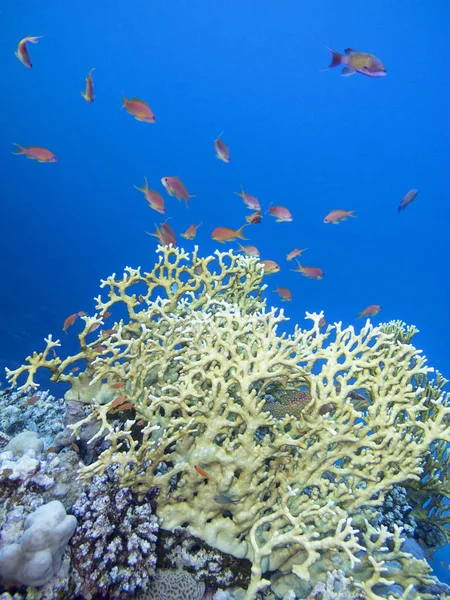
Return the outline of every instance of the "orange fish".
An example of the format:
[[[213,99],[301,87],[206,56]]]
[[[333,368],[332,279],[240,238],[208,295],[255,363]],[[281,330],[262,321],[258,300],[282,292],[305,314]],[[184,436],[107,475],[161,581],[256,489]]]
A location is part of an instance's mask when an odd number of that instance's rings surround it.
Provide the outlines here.
[[[38,43],[38,40],[44,36],[30,36],[24,38],[19,42],[18,47],[16,52],[15,50],[15,56],[21,61],[23,65],[29,69],[31,69],[32,65],[31,61],[26,44],[29,42],[34,44]]]
[[[355,211],[347,211],[343,209],[334,209],[323,219],[323,223],[330,224],[339,224],[340,221],[345,220],[349,217],[354,217]]]
[[[171,196],[175,196],[177,200],[183,199],[188,207],[188,200],[196,196],[188,194],[186,187],[178,177],[162,177],[161,181],[167,192]]]
[[[251,224],[259,224],[261,221],[261,212],[259,211],[257,211],[245,217],[248,223]]]
[[[137,190],[143,193],[150,207],[157,212],[164,214],[166,209],[165,210],[165,205],[164,200],[160,194],[154,190],[150,190],[148,187],[147,177],[144,177],[145,181],[145,187],[141,188],[140,187],[134,186]]]
[[[102,353],[108,349],[104,346],[100,345],[96,347],[95,346],[94,351],[98,353]]]
[[[44,148],[40,147],[33,146],[23,147],[17,144],[13,144],[19,148],[19,152],[14,152],[11,154],[20,155],[25,155],[29,159],[33,159],[39,162],[44,163],[52,163],[57,162],[56,156],[50,151]]]
[[[195,470],[202,476],[205,478],[209,478],[210,476],[208,472],[200,466],[198,465],[194,465]]]
[[[292,215],[286,207],[278,205],[274,205],[269,207],[268,212],[270,215],[276,217],[276,222],[289,222],[293,221]]]
[[[226,242],[233,241],[237,238],[244,240],[247,240],[243,236],[243,230],[246,225],[242,225],[238,230],[235,230],[230,228],[222,227],[218,227],[214,229],[211,235],[212,239],[221,243]]]
[[[176,236],[175,232],[172,227],[165,222],[162,223],[160,228],[156,225],[156,232],[152,234],[147,232],[148,235],[152,236],[157,237],[161,245],[168,245],[172,244],[176,248]]]
[[[120,389],[126,386],[126,382],[119,382],[112,384],[110,387],[114,389]]]
[[[303,267],[297,259],[298,267],[295,269],[291,269],[292,271],[299,272],[303,275],[309,278],[313,279],[317,279],[319,280],[323,278],[324,274],[323,270],[317,267]]]
[[[32,405],[36,403],[40,398],[40,396],[36,395],[27,400],[27,405]]]
[[[111,409],[112,408],[116,407],[124,403],[128,398],[126,395],[122,395],[115,398],[110,405]]]
[[[66,318],[63,324],[63,330],[67,335],[67,331],[66,331],[68,327],[72,326],[79,315],[78,313],[75,313]]]
[[[280,298],[281,296],[282,301],[292,301],[292,295],[290,290],[286,287],[277,287],[276,291],[275,289],[274,291],[279,294]]]
[[[276,273],[280,271],[280,267],[279,266],[276,262],[272,260],[264,259],[265,260],[260,260],[259,264],[265,265],[264,266],[264,273],[265,275],[272,274]]]
[[[398,208],[398,212],[400,212],[405,209],[407,205],[408,205],[416,198],[418,194],[418,190],[416,189],[412,189],[405,195],[400,204]]]
[[[156,123],[156,118],[152,111],[146,102],[136,98],[132,98],[128,101],[125,97],[122,92],[123,103],[122,107],[137,120],[142,122],[151,123]]]
[[[340,65],[345,65],[341,73],[342,76],[350,76],[357,72],[370,77],[381,77],[386,75],[386,69],[380,59],[372,54],[360,52],[350,48],[345,49],[345,54],[343,55],[329,48],[332,55],[332,59],[328,68],[322,70],[327,70]]]
[[[197,230],[201,223],[198,225],[191,224],[184,233],[180,235],[186,239],[191,240],[195,239]]]
[[[256,197],[246,193],[242,187],[242,189],[240,193],[234,193],[237,195],[241,197],[248,208],[253,210],[260,211],[261,209],[260,203],[258,199]]]
[[[91,68],[87,77],[86,80],[85,92],[81,91],[80,93],[85,100],[90,104],[93,103],[95,97],[93,89],[93,81],[92,74],[94,69],[95,71],[95,68]]]
[[[106,319],[110,317],[112,313],[108,311],[105,311],[105,312],[101,314],[102,319]]]
[[[318,324],[320,329],[321,328],[322,328],[326,326],[326,321],[324,317],[321,317]]]
[[[381,306],[377,305],[370,305],[364,309],[359,315],[358,318],[361,318],[365,316],[373,316],[377,315],[380,311],[381,310]]]
[[[216,157],[226,163],[230,163],[230,159],[229,150],[225,143],[220,139],[221,134],[215,139],[214,143],[214,147],[216,152]]]
[[[286,255],[286,259],[289,261],[290,261],[294,258],[301,255],[303,252],[307,250],[307,248],[301,249],[296,248]]]
[[[87,334],[91,333],[98,329],[100,327],[100,323],[93,323],[89,328],[87,332]]]
[[[250,245],[244,245],[238,244],[240,250],[244,252],[247,256],[260,257],[260,252],[257,247]]]

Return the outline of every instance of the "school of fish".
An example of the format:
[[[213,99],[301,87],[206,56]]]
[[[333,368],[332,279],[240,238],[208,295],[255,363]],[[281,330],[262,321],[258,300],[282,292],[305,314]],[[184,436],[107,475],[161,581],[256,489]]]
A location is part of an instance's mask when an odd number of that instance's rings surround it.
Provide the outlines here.
[[[386,68],[380,59],[374,55],[348,48],[342,54],[330,48],[332,62],[323,71],[342,66],[342,75],[347,77],[356,73],[375,78],[386,76]],[[211,238],[219,243],[234,242],[238,239],[248,241],[251,237],[244,237],[244,233],[250,236],[249,226],[258,225],[264,217],[259,199],[245,191],[241,185],[241,192],[233,192],[241,197],[246,207],[253,212],[246,217],[246,223],[235,229],[220,224],[211,232]],[[133,97],[128,100],[122,92],[122,108],[139,122],[156,124],[156,118],[147,102]],[[186,206],[195,195],[190,194],[179,176],[162,176],[160,182],[169,196],[173,196],[179,201],[184,201]],[[309,279],[322,280],[325,274],[321,267],[301,265],[299,258],[307,249],[295,248],[286,255],[287,262],[296,259],[297,267],[289,270],[299,273]],[[12,154],[23,155],[27,158],[43,163],[57,163],[57,157],[48,149],[36,146],[22,146],[15,144],[18,150]],[[156,190],[150,188],[146,177],[144,177],[145,185],[141,187],[133,186],[142,194],[151,209],[161,214],[167,213],[164,197]],[[155,232],[147,234],[158,239],[161,245],[177,245],[177,234],[166,220],[155,228]],[[28,36],[19,41],[15,55],[26,68],[31,69],[32,64],[27,44],[36,44],[45,36]],[[294,218],[288,207],[276,204],[270,204],[265,214],[275,218],[275,223],[291,223]],[[337,225],[351,217],[356,217],[355,210],[333,208],[323,219],[323,223]],[[222,138],[221,132],[214,141],[214,148],[217,159],[226,164],[230,163],[230,150]],[[93,73],[96,68],[92,67],[88,72],[85,83],[85,89],[79,93],[89,105],[95,100]],[[259,263],[264,267],[264,275],[281,272],[281,266],[269,258],[262,258]],[[418,189],[412,189],[405,194],[398,207],[400,213],[418,196]],[[260,251],[256,246],[238,244],[238,250],[249,256],[260,258]],[[366,307],[359,313],[358,318],[375,316],[380,312],[381,306],[374,304]],[[180,236],[191,241],[195,239],[201,223],[190,225]],[[274,290],[283,301],[293,301],[292,293],[288,287],[279,286]],[[63,327],[64,332],[84,313],[79,312],[69,316],[64,322]],[[120,401],[121,409],[128,403]],[[121,387],[120,381],[115,387]]]

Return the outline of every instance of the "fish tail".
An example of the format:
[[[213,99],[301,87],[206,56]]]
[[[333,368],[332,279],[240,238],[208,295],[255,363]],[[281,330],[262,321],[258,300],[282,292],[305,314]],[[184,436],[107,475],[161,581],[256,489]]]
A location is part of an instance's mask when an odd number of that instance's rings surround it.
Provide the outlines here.
[[[16,146],[20,149],[19,150],[18,152],[12,152],[12,154],[17,154],[15,155],[21,154],[25,154],[26,152],[25,148],[16,143],[14,143],[12,144]]]
[[[355,212],[357,211],[355,210],[351,210],[353,211],[348,211],[348,216],[350,217],[354,217],[356,218]]]
[[[237,237],[243,240],[248,240],[248,238],[243,237],[243,229],[248,225],[244,224],[246,225],[242,225],[236,232],[236,237]]]
[[[328,47],[328,48],[331,53],[331,61],[329,65],[326,69],[323,69],[323,71],[336,67],[342,64],[345,64],[345,58],[343,55],[336,51]]]
[[[124,95],[123,91],[121,92],[122,98],[123,103],[121,107],[122,108],[123,108],[127,106],[127,100],[125,96]]]
[[[188,203],[189,199],[194,198],[197,196],[195,195],[189,195],[188,193],[187,197],[184,198],[186,206],[187,207],[188,207]]]
[[[30,42],[34,44],[38,43],[38,40],[45,36],[42,35],[40,36],[32,36],[25,38],[26,40],[26,42]]]
[[[88,97],[86,93],[82,91],[80,91],[81,96],[87,101],[89,101]]]

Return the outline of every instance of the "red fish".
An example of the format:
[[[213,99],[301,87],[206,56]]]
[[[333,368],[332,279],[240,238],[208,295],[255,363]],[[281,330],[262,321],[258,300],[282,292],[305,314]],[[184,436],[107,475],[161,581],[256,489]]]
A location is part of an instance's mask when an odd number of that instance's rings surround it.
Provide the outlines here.
[[[292,294],[289,288],[285,287],[277,287],[276,291],[275,289],[274,291],[279,294],[280,298],[281,296],[282,301],[292,301]]]
[[[223,243],[224,242],[233,241],[237,238],[244,240],[247,240],[243,236],[243,230],[246,225],[242,225],[238,230],[231,229],[233,228],[219,227],[215,228],[212,233],[211,236],[213,240]]]
[[[137,190],[143,193],[150,207],[157,212],[164,214],[166,209],[165,210],[165,205],[164,200],[160,194],[154,190],[150,190],[148,187],[147,177],[144,177],[145,181],[145,187],[141,188],[136,186],[134,186]]]
[[[85,92],[79,92],[82,96],[89,104],[93,103],[95,97],[93,87],[93,81],[92,74],[94,69],[95,71],[95,68],[91,68],[87,77],[86,80]]]
[[[165,222],[161,224],[161,227],[156,226],[156,231],[152,234],[147,232],[148,235],[155,237],[157,237],[161,245],[168,245],[172,244],[174,248],[177,246],[176,241],[176,234],[172,227]]]
[[[50,151],[44,148],[34,146],[22,147],[17,144],[13,144],[19,148],[19,152],[14,152],[11,154],[20,155],[25,155],[29,159],[33,159],[39,162],[44,163],[52,163],[57,162],[56,156]]]
[[[279,266],[275,261],[267,259],[262,259],[264,260],[260,260],[259,264],[262,264],[264,267],[264,273],[265,275],[272,274],[276,273],[280,271],[280,267]]]
[[[293,271],[298,272],[307,277],[313,279],[317,279],[319,280],[323,278],[324,274],[323,270],[317,267],[309,267],[307,266],[303,267],[297,259],[298,266],[296,269],[292,269]]]
[[[398,208],[399,213],[400,212],[405,209],[407,205],[408,205],[416,198],[418,194],[418,190],[416,189],[412,189],[405,195],[400,204]]]
[[[142,100],[136,98],[132,98],[128,101],[122,93],[123,103],[122,108],[125,107],[126,111],[130,114],[137,120],[142,122],[151,123],[157,122],[155,116],[150,108],[147,103]]]
[[[274,205],[269,207],[268,211],[270,215],[276,217],[276,222],[289,222],[293,221],[292,215],[286,207],[278,205]]]
[[[26,44],[29,42],[34,44],[38,43],[38,40],[44,36],[30,36],[24,38],[19,42],[18,47],[16,52],[15,50],[15,56],[21,61],[23,65],[29,69],[31,69],[32,65],[31,61]]]
[[[210,476],[208,472],[200,466],[198,465],[194,465],[195,470],[202,476],[205,478],[209,478]]]
[[[262,218],[261,213],[260,211],[256,211],[251,214],[245,217],[247,222],[250,224],[258,224],[260,223]]]
[[[339,224],[340,221],[345,220],[349,217],[354,217],[355,211],[348,211],[341,209],[332,210],[324,219],[322,223],[331,224]]]
[[[195,239],[197,230],[200,225],[202,224],[197,225],[191,224],[184,233],[180,235],[186,239],[192,240]]]
[[[256,197],[246,193],[242,187],[242,189],[240,193],[234,193],[237,195],[241,197],[248,208],[252,210],[259,211],[261,210],[260,202],[259,201]]]
[[[183,199],[188,207],[188,200],[196,196],[188,194],[186,187],[178,177],[162,177],[161,181],[165,188],[167,192],[170,196],[175,196],[177,200]]]
[[[244,245],[238,244],[240,250],[244,252],[247,256],[258,257],[259,259],[260,253],[260,252],[257,247],[250,245]]]
[[[226,163],[230,163],[230,159],[229,150],[225,143],[219,137],[223,134],[219,134],[219,136],[215,139],[214,143],[214,147],[216,152],[216,157]]]
[[[79,315],[78,313],[75,313],[66,318],[63,324],[63,331],[67,333],[67,331],[66,331],[68,327],[72,326]]]
[[[377,305],[370,305],[364,309],[359,315],[358,318],[361,318],[365,316],[373,316],[377,315],[380,311],[381,310],[381,306]]]
[[[350,76],[357,72],[370,77],[381,77],[386,75],[386,69],[380,59],[372,54],[360,52],[349,48],[345,49],[345,54],[343,55],[329,48],[332,55],[332,59],[329,66],[326,70],[333,68],[340,65],[344,65],[341,75],[344,76]]]
[[[290,261],[294,258],[301,255],[302,253],[303,252],[307,250],[307,248],[301,250],[297,248],[296,248],[286,255],[286,259],[289,261]]]

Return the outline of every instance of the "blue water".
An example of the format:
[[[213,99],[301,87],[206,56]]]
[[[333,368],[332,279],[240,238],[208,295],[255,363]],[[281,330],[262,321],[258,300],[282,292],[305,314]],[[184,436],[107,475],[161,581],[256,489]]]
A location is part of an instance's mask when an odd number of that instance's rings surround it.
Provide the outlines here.
[[[171,224],[179,234],[191,224],[202,222],[196,242],[204,256],[217,249],[210,232],[217,226],[240,227],[249,212],[235,192],[242,186],[260,199],[265,211],[271,202],[288,206],[294,217],[293,223],[275,223],[270,216],[246,230],[263,257],[279,262],[282,272],[267,278],[269,304],[281,304],[273,290],[278,286],[290,286],[295,300],[284,308],[293,321],[303,324],[304,312],[324,310],[327,321],[358,325],[357,314],[369,304],[381,304],[382,310],[374,322],[400,319],[421,329],[414,342],[425,351],[430,364],[450,376],[449,160],[449,43],[450,6],[447,0],[335,2],[189,0],[75,2],[16,0],[0,8],[0,44],[2,92],[0,99],[1,207],[0,230],[0,368],[17,366],[32,350],[41,348],[48,332],[74,346],[74,334],[67,336],[60,330],[67,315],[82,310],[92,313],[100,279],[129,265],[152,268],[157,240],[144,234],[163,220],[133,187],[145,181],[164,195]],[[342,52],[347,46],[376,54],[388,68],[386,78],[340,77],[338,69],[322,72],[330,58],[326,45]],[[295,247],[308,247],[302,263],[324,269],[325,279],[315,282],[290,271],[284,255]],[[121,108],[121,92],[147,101],[158,119],[154,125],[137,122]],[[40,164],[12,154],[14,143],[47,147],[58,156],[57,164]],[[165,194],[159,179],[164,176],[179,176],[195,197],[188,208]],[[37,45],[28,45],[34,68],[30,72],[13,56],[19,39],[32,35],[44,35]],[[335,226],[322,224],[326,213],[337,208],[357,211],[357,217]],[[221,131],[231,153],[230,165],[215,159],[213,141]],[[94,67],[95,102],[89,106],[80,96],[89,68]],[[405,192],[418,187],[419,197],[400,214],[396,210]],[[187,250],[195,243],[180,239]]]

